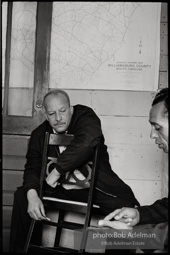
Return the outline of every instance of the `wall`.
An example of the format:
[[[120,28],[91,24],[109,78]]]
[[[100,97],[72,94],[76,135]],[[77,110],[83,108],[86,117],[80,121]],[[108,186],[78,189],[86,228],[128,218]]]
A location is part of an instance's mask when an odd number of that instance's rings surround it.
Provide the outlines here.
[[[130,185],[141,204],[150,204],[167,193],[167,178],[168,160],[161,150],[156,147],[153,141],[149,138],[150,130],[150,126],[148,120],[148,114],[154,93],[150,92],[120,91],[106,91],[84,90],[67,90],[71,98],[72,104],[86,104],[94,109],[101,119],[104,133],[110,156],[110,161],[113,169],[124,181]],[[3,135],[3,250],[8,251],[11,216],[13,201],[13,194],[17,187],[22,185],[22,179],[29,136],[9,135]],[[167,3],[162,3],[161,26],[161,50],[160,61],[159,84],[159,88],[168,87],[168,55],[167,44],[168,34],[167,25],[168,27],[167,7]]]

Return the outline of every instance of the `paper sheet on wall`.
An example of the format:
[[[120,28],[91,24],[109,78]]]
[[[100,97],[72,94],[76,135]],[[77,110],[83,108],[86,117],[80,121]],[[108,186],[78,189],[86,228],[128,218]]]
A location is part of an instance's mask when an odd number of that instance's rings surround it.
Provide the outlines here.
[[[145,2],[54,2],[52,24],[51,50],[50,65],[50,87],[53,88],[57,87],[65,89],[88,89],[121,90],[131,90],[154,91],[158,89],[160,47],[160,23],[161,3],[151,2],[153,3]]]

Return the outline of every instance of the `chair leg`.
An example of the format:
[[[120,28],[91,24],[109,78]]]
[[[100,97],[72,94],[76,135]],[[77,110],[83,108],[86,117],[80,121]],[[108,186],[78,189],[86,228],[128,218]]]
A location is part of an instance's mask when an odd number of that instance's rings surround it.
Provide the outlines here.
[[[88,226],[90,226],[91,218],[91,205],[87,210],[85,221],[83,230],[82,235],[80,246],[79,254],[80,253],[84,253],[86,248],[86,244],[88,235]],[[92,203],[92,198],[89,199],[91,199],[90,203]]]
[[[84,228],[82,234],[82,236],[80,246],[79,253],[85,253],[87,238],[88,235],[87,228]]]
[[[59,246],[60,239],[62,230],[62,227],[57,227],[56,230],[56,234],[55,238],[54,247]],[[63,210],[59,210],[58,223],[62,223],[64,219],[65,214]]]
[[[24,248],[23,253],[27,253],[31,239],[33,231],[35,224],[35,220],[32,219],[28,234],[26,242]]]

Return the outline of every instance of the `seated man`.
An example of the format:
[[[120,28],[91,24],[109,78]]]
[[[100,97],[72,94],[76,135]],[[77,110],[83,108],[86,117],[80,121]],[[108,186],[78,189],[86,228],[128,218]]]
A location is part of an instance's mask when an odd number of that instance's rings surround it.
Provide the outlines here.
[[[127,228],[131,226],[134,226],[138,224],[155,224],[164,223],[159,227],[164,226],[167,232],[168,218],[168,197],[163,198],[156,201],[151,205],[141,206],[134,208],[130,208],[124,207],[120,209],[117,209],[104,218],[104,220],[99,221],[99,226],[108,226],[112,228],[118,228],[118,221],[124,222],[127,224]],[[156,140],[155,142],[161,150],[162,148],[165,153],[168,153],[169,149],[169,128],[168,105],[169,103],[168,98],[168,87],[158,92],[153,101],[152,106],[150,112],[150,116],[149,121],[151,125],[151,138]],[[109,221],[114,218],[117,221]],[[166,244],[166,239],[165,242]]]
[[[11,226],[10,247],[10,252],[22,252],[26,239],[31,219],[40,220],[46,219],[44,207],[39,195],[39,183],[42,160],[42,155],[45,132],[54,133],[64,133],[73,134],[74,138],[71,143],[61,154],[57,155],[57,150],[50,152],[58,156],[57,163],[53,164],[53,168],[46,179],[46,195],[52,196],[57,198],[74,200],[83,202],[87,202],[88,192],[88,188],[83,188],[79,187],[79,192],[73,187],[69,187],[69,183],[65,186],[58,184],[59,179],[67,173],[77,169],[83,174],[81,166],[85,163],[88,162],[94,151],[94,147],[101,141],[99,162],[97,172],[95,183],[94,200],[95,204],[99,205],[104,215],[109,213],[114,210],[123,206],[132,207],[139,204],[134,195],[130,187],[121,180],[118,176],[111,168],[109,161],[109,157],[102,132],[100,120],[93,110],[87,106],[79,105],[71,106],[69,96],[63,90],[54,89],[47,93],[44,98],[44,107],[47,120],[44,122],[32,132],[27,153],[27,161],[25,166],[23,186],[15,192]]]

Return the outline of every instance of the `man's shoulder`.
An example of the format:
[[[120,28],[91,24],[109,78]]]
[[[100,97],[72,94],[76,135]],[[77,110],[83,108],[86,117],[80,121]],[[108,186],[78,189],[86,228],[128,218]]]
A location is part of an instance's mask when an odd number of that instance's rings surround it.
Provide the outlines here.
[[[45,133],[46,132],[50,132],[51,127],[50,126],[48,121],[46,120],[42,123],[32,131],[32,135],[40,135]]]
[[[74,105],[74,111],[77,112],[94,112],[94,110],[90,107],[85,105],[77,104],[78,105]]]
[[[97,115],[94,110],[91,107],[79,104],[74,106],[74,112],[73,114],[72,123],[74,123],[78,121],[84,122],[87,121],[91,121],[93,120],[98,122],[99,121],[100,121],[99,117]]]

